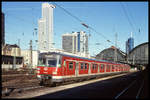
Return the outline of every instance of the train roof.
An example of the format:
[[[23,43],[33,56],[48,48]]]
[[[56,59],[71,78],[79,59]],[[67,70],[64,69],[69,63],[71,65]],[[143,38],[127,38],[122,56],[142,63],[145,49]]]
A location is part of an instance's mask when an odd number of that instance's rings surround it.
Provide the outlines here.
[[[72,54],[68,54],[60,52],[44,52],[39,54],[42,54],[40,55],[47,54],[45,55],[55,54],[63,56],[74,57],[82,59],[90,60],[97,61],[105,62],[109,63],[118,64],[124,64],[122,63],[114,62],[105,60],[95,59],[84,57],[82,57],[78,55]]]

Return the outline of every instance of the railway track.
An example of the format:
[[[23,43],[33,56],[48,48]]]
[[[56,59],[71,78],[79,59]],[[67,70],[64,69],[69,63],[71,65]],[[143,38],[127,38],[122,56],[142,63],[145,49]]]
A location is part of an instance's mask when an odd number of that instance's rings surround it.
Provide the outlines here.
[[[23,87],[22,85],[18,86],[9,86],[3,87],[2,95],[3,97],[7,97],[11,95],[11,94],[20,93],[20,94],[26,91],[40,88],[44,88],[46,86],[39,86],[39,84],[35,84],[37,85],[33,84],[28,85],[30,84],[27,85]],[[73,83],[77,83],[73,81],[71,82],[67,82],[60,84],[56,85],[56,86],[60,86],[61,84],[61,86]],[[121,74],[115,74],[113,75],[108,75],[106,76],[106,75],[102,77],[99,78],[104,78],[105,80],[105,76],[106,78],[112,76],[123,75]],[[123,73],[124,75],[129,74],[131,73]],[[88,80],[82,80],[85,82],[86,81],[90,81]],[[91,80],[93,80],[92,78]],[[80,82],[82,82],[81,80]]]
[[[136,83],[137,82],[136,80],[131,83],[131,84],[121,91],[120,93],[117,94],[117,96],[115,96],[115,99],[128,98],[128,96],[130,94],[130,97],[129,98],[136,98],[136,99],[139,99],[139,97],[141,93],[141,91],[143,89],[143,86],[144,86],[144,80],[141,85],[139,85],[139,88],[136,89],[134,90],[132,89],[134,86],[138,84]],[[131,94],[133,94],[132,97],[131,97]],[[135,91],[133,92],[133,91]],[[132,93],[131,93],[132,92]],[[134,94],[133,93],[134,93]]]
[[[8,96],[12,93],[22,93],[23,91],[27,91],[28,90],[40,88],[45,87],[43,86],[33,86],[31,87],[27,87],[21,88],[9,87],[5,87],[5,90],[2,91],[2,96]]]
[[[30,88],[39,86],[38,85],[38,81],[35,74],[23,74],[25,73],[17,74],[11,74],[11,72],[8,76],[8,74],[2,74],[2,96],[8,96],[12,93],[15,92],[19,91],[17,92],[24,90],[22,91],[26,90],[26,88],[30,87]]]
[[[115,99],[128,98],[134,98],[139,99],[141,94],[142,94],[144,88],[145,80],[140,73],[141,76],[139,76],[140,78],[134,80],[127,86],[115,96]]]

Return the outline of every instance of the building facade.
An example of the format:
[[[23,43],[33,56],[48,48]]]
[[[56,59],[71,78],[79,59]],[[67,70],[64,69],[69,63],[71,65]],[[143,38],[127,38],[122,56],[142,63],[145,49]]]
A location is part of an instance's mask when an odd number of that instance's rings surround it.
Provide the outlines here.
[[[87,54],[88,52],[88,37],[84,31],[80,31],[80,32],[67,33],[62,35],[62,47],[65,52],[68,52],[76,54],[79,53]]]
[[[67,34],[63,34],[62,39],[62,47],[65,52],[75,53],[74,52],[76,51],[74,51],[76,47],[77,46],[73,44],[77,43],[73,41],[73,37],[74,38],[76,39],[74,35],[73,34],[65,33]],[[73,51],[73,49],[74,49],[74,50]]]
[[[83,31],[82,31],[78,34],[80,34],[79,37],[80,37],[80,41],[79,46],[80,44],[79,51],[79,52],[86,53],[88,53],[88,35]]]
[[[33,50],[32,53],[32,65],[30,64],[31,62],[31,51],[29,50],[22,50],[21,52],[21,56],[22,54],[24,61],[24,65],[27,67],[31,67],[29,68],[33,67],[31,68],[36,69],[38,62],[38,51]]]
[[[143,43],[137,46],[133,49],[132,50],[127,56],[127,59],[128,63],[135,64],[143,65],[147,65],[149,63],[149,59],[148,46],[148,42],[144,42],[146,43]]]
[[[50,49],[52,49],[54,44],[53,39],[53,8],[55,8],[55,6],[51,4],[45,3],[43,3],[42,6],[42,17],[43,18],[39,19],[38,24],[38,50],[40,51],[44,50],[46,51],[50,51]]]
[[[15,44],[14,45],[6,44],[2,47],[2,62],[1,67],[2,65],[2,69],[8,69],[6,70],[13,69],[18,69],[23,67],[23,57],[21,55],[21,50],[19,46]]]
[[[6,44],[2,47],[2,55],[15,56],[21,56],[21,50],[19,46],[15,44],[14,45]]]

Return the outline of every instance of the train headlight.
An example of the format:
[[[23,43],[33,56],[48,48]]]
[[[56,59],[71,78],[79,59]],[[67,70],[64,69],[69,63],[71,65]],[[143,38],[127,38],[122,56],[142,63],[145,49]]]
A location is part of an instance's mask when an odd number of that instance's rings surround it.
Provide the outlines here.
[[[37,75],[37,78],[41,78],[41,75]]]

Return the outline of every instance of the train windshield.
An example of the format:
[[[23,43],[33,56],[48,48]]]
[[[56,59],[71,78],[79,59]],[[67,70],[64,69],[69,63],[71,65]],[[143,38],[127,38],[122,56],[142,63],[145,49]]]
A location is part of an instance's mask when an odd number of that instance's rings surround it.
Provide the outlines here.
[[[47,61],[46,65],[49,67],[56,67],[57,63],[57,59],[53,58],[49,59],[51,58],[47,58],[47,59],[46,63]]]
[[[39,55],[39,58],[38,65],[49,67],[53,67],[60,66],[61,62],[61,56],[56,54],[52,54],[48,55],[44,54],[43,55]]]

